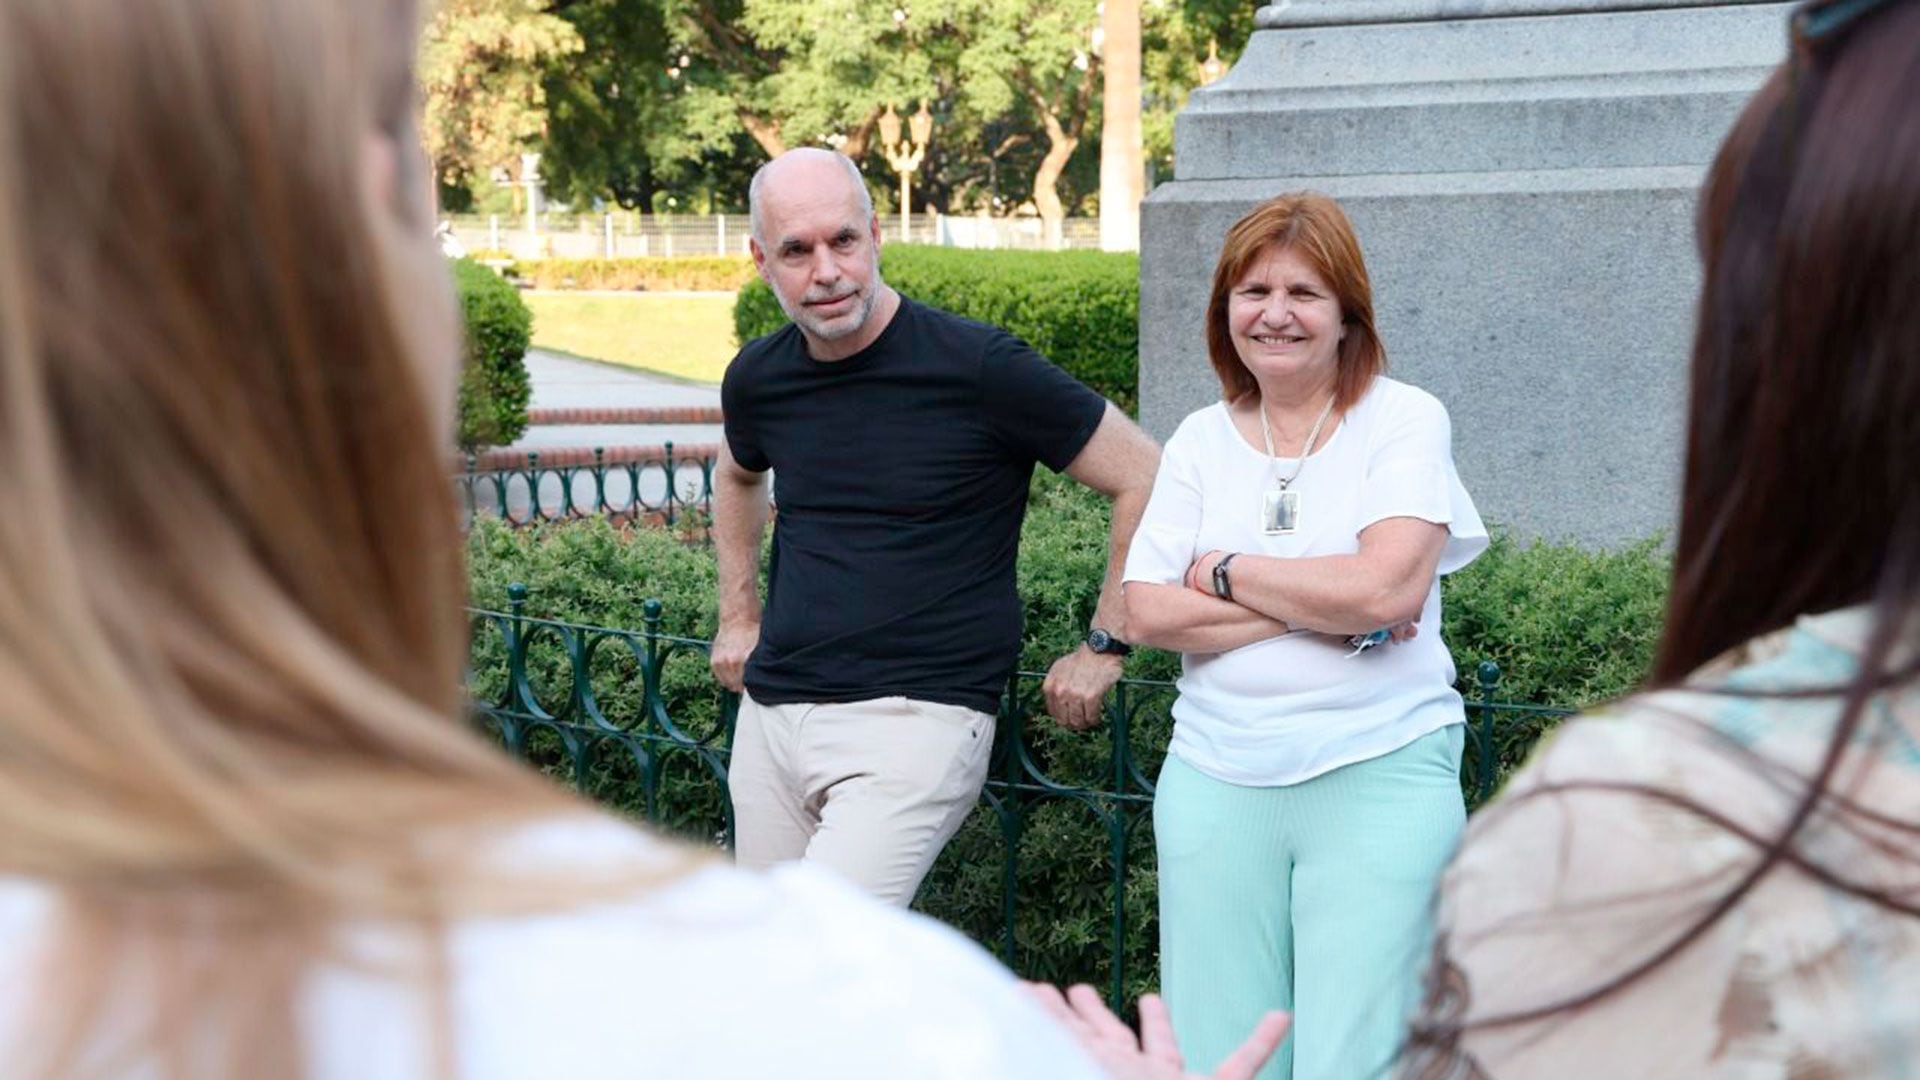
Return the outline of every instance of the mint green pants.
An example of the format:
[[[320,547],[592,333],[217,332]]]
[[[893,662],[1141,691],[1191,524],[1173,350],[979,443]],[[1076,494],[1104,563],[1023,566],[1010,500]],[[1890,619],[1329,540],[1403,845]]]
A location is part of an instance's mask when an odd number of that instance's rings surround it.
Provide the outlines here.
[[[1284,787],[1245,787],[1218,781],[1169,755],[1157,783],[1154,817],[1158,861],[1161,985],[1189,1071],[1210,1074],[1269,1008],[1291,1009],[1294,1032],[1259,1076],[1263,1080],[1357,1080],[1384,1075],[1404,1036],[1430,945],[1432,900],[1437,877],[1455,848],[1465,817],[1458,777],[1465,728],[1453,724],[1388,754]]]

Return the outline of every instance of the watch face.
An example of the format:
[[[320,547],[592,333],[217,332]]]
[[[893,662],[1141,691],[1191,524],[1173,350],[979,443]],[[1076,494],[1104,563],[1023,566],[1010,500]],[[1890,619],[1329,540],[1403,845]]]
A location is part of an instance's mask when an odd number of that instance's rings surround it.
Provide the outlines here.
[[[1088,634],[1087,643],[1094,652],[1106,652],[1112,644],[1112,638],[1105,630],[1095,629]]]

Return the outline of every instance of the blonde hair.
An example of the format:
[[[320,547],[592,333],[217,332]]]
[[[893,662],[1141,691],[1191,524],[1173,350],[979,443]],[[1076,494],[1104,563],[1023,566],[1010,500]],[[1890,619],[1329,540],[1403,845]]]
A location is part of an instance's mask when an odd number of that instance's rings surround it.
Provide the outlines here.
[[[64,1075],[151,1061],[171,1076],[292,1076],[302,1072],[294,996],[342,918],[392,918],[423,929],[420,971],[433,976],[441,926],[453,914],[554,896],[551,884],[483,881],[421,838],[454,829],[588,812],[578,801],[508,760],[460,725],[465,634],[457,527],[445,477],[456,335],[447,270],[434,250],[412,130],[414,10],[403,0],[10,0],[0,7],[0,538],[0,873],[45,882],[59,892],[62,928],[44,954],[46,1025],[31,1025],[35,1068]],[[382,135],[399,148],[394,207],[366,180],[368,145]]]

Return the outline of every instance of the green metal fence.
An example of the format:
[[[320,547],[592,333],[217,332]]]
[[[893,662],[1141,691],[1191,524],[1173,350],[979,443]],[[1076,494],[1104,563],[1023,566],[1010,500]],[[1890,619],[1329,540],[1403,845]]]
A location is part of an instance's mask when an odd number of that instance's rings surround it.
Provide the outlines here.
[[[1127,954],[1152,916],[1150,816],[1156,775],[1171,724],[1172,683],[1124,679],[1108,697],[1103,728],[1093,733],[1066,733],[1046,718],[1039,701],[1040,673],[1020,672],[1003,697],[991,770],[970,834],[963,830],[921,892],[920,906],[975,936],[1015,969],[1031,977],[1101,981],[1116,1008],[1152,976]],[[660,602],[646,601],[641,629],[607,628],[529,617],[524,586],[509,588],[509,611],[473,610],[470,685],[477,720],[510,750],[595,797],[696,842],[729,845],[733,826],[726,794],[727,764],[737,697],[718,688],[707,671],[706,641],[662,633]],[[1539,734],[1568,710],[1496,702],[1500,670],[1482,662],[1467,704],[1470,736],[1461,779],[1470,806],[1483,801]],[[1047,906],[1072,907],[1076,897],[1103,909],[1098,943],[1088,918],[1069,928],[1047,923]],[[1043,865],[1023,848],[1041,842],[1060,848],[1059,833],[1079,827],[1087,830],[1066,856]]]

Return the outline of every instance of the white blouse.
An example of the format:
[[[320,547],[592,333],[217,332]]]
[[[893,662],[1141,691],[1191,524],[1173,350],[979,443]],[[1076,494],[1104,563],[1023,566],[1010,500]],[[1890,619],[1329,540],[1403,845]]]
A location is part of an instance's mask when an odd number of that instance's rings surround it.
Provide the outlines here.
[[[598,902],[542,914],[470,919],[454,924],[449,935],[455,1074],[462,1080],[782,1077],[803,1080],[1008,1077],[1035,1080],[1096,1080],[1102,1073],[1065,1031],[1028,999],[1012,975],[961,934],[930,919],[884,906],[823,871],[798,864],[756,874],[717,863],[622,902]],[[316,1080],[399,1080],[432,1075],[427,1033],[435,1021],[419,995],[370,966],[346,958],[315,966],[302,1003],[308,1075]],[[0,877],[0,1061],[17,1060],[45,990],[40,953],[59,914],[56,894],[42,883]],[[538,824],[502,839],[503,863],[563,880],[570,869],[618,864],[673,866],[675,849],[646,833],[602,819]],[[345,930],[346,957],[381,957],[396,948],[390,934],[375,925]],[[118,1080],[147,1080],[154,1072],[136,1064],[107,1074]]]
[[[1262,532],[1263,497],[1300,462],[1296,457],[1274,461],[1239,435],[1223,402],[1189,414],[1166,445],[1150,502],[1130,547],[1124,580],[1179,585],[1194,558],[1214,549],[1281,558],[1354,554],[1363,529],[1389,517],[1412,517],[1448,526],[1450,534],[1439,564],[1440,575],[1462,568],[1487,547],[1487,532],[1452,463],[1450,418],[1438,399],[1414,387],[1380,376],[1321,448],[1306,459],[1290,489],[1300,494],[1298,531],[1284,536]],[[1436,576],[1421,612],[1419,636],[1406,643],[1376,647],[1356,656],[1343,637],[1302,630],[1223,653],[1184,655],[1171,751],[1194,768],[1226,782],[1255,786],[1295,784],[1347,764],[1384,755],[1444,726],[1465,721],[1461,698],[1452,688],[1456,670],[1441,637],[1440,591]]]

